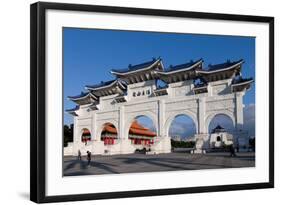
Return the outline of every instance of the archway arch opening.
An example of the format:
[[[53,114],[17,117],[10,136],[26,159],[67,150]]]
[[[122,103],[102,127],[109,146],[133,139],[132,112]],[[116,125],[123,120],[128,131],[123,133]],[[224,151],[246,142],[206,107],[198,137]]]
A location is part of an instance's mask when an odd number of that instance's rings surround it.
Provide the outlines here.
[[[224,129],[225,131],[229,133],[233,133],[235,129],[233,119],[232,121],[231,117],[225,114],[216,114],[211,120],[208,127],[208,131],[209,133],[213,133],[216,128],[220,129]]]
[[[81,138],[81,142],[85,143],[86,146],[89,140],[90,142],[91,140],[91,132],[88,130],[90,129],[84,128],[82,130]]]
[[[193,119],[189,116],[185,114],[179,114],[174,117],[170,125],[168,134],[170,138],[171,136],[172,147],[184,147],[188,148],[190,147],[194,147],[195,143],[195,139],[194,136],[197,132],[196,131],[196,125]]]
[[[117,143],[118,133],[118,132],[114,124],[110,123],[105,123],[103,126],[101,133],[101,141],[105,142],[104,143],[104,145],[108,146],[113,145]]]
[[[157,130],[155,125],[152,119],[144,115],[142,115],[134,118],[132,122],[128,131],[128,137],[131,142],[132,145],[135,146],[137,152],[145,152],[150,150],[151,146],[155,143],[155,139],[157,136]]]

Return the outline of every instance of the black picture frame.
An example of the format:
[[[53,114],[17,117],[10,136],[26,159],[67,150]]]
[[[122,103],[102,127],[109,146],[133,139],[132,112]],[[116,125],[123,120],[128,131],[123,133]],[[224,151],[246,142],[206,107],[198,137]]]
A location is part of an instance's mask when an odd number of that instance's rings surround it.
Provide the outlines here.
[[[181,11],[148,9],[89,5],[39,2],[31,5],[30,10],[30,89],[30,120],[30,200],[39,203],[84,200],[91,200],[117,198],[149,196],[206,192],[211,192],[252,189],[269,188],[274,188],[274,18],[272,17],[210,13]],[[129,14],[174,17],[204,19],[227,20],[232,21],[261,22],[269,25],[269,103],[269,167],[269,181],[261,183],[237,184],[214,186],[195,187],[189,188],[177,188],[152,190],[130,191],[120,192],[98,193],[52,196],[46,196],[46,192],[45,188],[46,182],[45,148],[46,132],[45,124],[46,104],[45,90],[46,86],[45,79],[46,70],[45,66],[46,62],[45,57],[45,28],[46,10],[50,9],[59,10],[94,12]]]

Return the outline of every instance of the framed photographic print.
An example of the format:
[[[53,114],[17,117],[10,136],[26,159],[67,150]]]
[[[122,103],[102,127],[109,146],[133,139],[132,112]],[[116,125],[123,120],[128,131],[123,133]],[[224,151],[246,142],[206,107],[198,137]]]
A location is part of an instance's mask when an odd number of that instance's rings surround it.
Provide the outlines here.
[[[266,188],[274,188],[274,18],[270,17],[164,10],[40,2],[31,5],[31,178],[30,199],[37,203],[82,200],[87,200],[220,191]]]

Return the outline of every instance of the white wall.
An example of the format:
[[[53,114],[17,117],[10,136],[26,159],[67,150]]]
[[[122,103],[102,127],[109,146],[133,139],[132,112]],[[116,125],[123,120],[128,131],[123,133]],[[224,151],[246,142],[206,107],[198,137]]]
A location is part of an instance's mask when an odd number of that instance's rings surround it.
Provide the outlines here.
[[[28,200],[29,194],[29,4],[35,1],[27,0],[12,0],[10,1],[2,1],[0,8],[0,22],[1,26],[0,39],[0,68],[1,72],[0,79],[0,91],[1,97],[0,104],[1,112],[0,135],[2,142],[0,152],[1,159],[0,176],[0,204],[33,204]],[[152,0],[120,0],[116,1],[112,0],[84,0],[83,3],[138,7],[212,12],[245,14],[258,15],[268,15],[276,17],[275,30],[275,53],[280,54],[281,48],[280,44],[281,20],[280,6],[277,5],[278,1],[271,1],[257,0],[253,1],[237,0],[233,1],[217,0],[208,0],[184,1],[176,0],[170,1]],[[280,174],[276,175],[276,189],[228,192],[222,193],[210,193],[172,196],[150,197],[134,199],[121,199],[96,201],[95,204],[159,204],[226,204],[266,204],[270,201],[277,201],[280,197]],[[276,173],[280,173],[281,169],[280,162],[281,150],[276,149]],[[281,77],[280,62],[280,58],[276,58],[275,64],[276,70],[275,75],[280,78]],[[281,116],[280,107],[276,106],[275,113],[276,125],[280,124]],[[280,130],[276,130],[276,137],[275,142],[277,149],[281,142],[280,138],[281,134]],[[281,95],[276,92],[276,105],[281,104]],[[93,202],[74,202],[68,204],[93,204]],[[61,2],[71,2],[82,3],[78,0],[74,1],[68,0],[61,0]],[[281,86],[280,80],[276,82],[276,89]],[[13,134],[13,139],[11,139],[11,131]]]

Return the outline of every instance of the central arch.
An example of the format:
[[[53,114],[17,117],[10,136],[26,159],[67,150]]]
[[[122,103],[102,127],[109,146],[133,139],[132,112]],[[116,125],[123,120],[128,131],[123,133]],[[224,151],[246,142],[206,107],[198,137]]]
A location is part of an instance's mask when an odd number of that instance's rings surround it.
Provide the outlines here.
[[[197,134],[198,132],[198,121],[195,115],[191,112],[187,110],[182,110],[184,111],[179,111],[171,113],[167,118],[167,119],[164,126],[164,134],[165,136],[169,136],[169,129],[171,125],[171,124],[173,121],[177,116],[181,116],[182,115],[187,116],[191,118],[195,125],[195,130]]]
[[[168,135],[173,139],[178,140],[189,139],[195,135],[196,133],[196,128],[195,123],[192,118],[187,115],[183,114],[178,114],[180,115],[175,116],[170,125],[168,129],[169,131]]]

